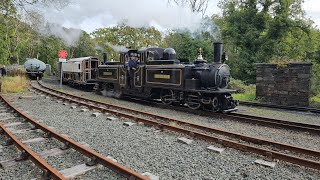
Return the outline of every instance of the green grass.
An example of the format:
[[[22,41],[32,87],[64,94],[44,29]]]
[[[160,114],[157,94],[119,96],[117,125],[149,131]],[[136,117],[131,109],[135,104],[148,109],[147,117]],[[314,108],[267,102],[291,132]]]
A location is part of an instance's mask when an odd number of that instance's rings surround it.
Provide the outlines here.
[[[316,96],[315,96],[310,99],[310,106],[320,108],[320,95]]]
[[[66,91],[64,89],[60,88],[59,89],[55,89],[58,91],[64,93]]]
[[[25,92],[28,90],[29,84],[28,80],[27,79],[24,75],[19,75],[17,76],[7,76],[3,77],[0,79],[2,83],[1,88],[1,92],[4,93],[16,93]]]
[[[246,101],[256,101],[256,86],[251,84],[247,85],[242,81],[240,80],[235,79],[231,79],[231,82],[229,88],[231,89],[235,89],[239,92],[237,93],[232,95],[235,100]]]
[[[232,95],[235,100],[246,101],[256,101],[256,96],[254,92],[254,94],[250,93],[241,93],[237,94],[232,94]]]
[[[311,102],[313,102],[320,103],[320,96],[316,96],[311,98]]]

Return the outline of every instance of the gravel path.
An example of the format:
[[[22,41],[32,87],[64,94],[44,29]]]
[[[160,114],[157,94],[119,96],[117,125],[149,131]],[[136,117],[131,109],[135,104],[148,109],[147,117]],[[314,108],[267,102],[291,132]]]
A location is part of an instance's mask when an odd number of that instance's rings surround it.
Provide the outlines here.
[[[45,124],[53,127],[60,133],[68,135],[70,138],[78,142],[85,142],[89,144],[90,148],[106,156],[110,155],[119,161],[118,162],[140,173],[146,172],[150,172],[160,177],[160,179],[266,179],[319,179],[320,175],[319,171],[314,170],[289,164],[280,161],[274,169],[265,167],[252,163],[259,157],[228,148],[221,154],[217,154],[206,150],[207,146],[212,145],[203,141],[196,140],[190,145],[182,144],[176,141],[182,135],[168,132],[155,132],[153,128],[147,127],[143,125],[136,125],[128,127],[123,126],[123,121],[117,120],[109,121],[102,115],[95,118],[91,116],[92,112],[79,112],[79,108],[72,110],[69,105],[68,107],[44,97],[34,95],[34,99],[17,99],[18,94],[11,95],[23,110],[27,110],[34,118],[40,120]],[[142,110],[151,110],[158,113],[170,116],[174,115],[181,119],[181,116],[195,120],[200,119],[215,124],[221,124],[223,121],[216,119],[203,118],[189,114],[158,109],[118,100],[112,99],[107,99],[111,101],[117,101],[131,107],[133,106]],[[93,173],[97,179],[106,179],[100,174],[104,172],[99,170]],[[84,179],[91,179],[92,177],[84,176]],[[104,97],[98,96],[101,100]]]

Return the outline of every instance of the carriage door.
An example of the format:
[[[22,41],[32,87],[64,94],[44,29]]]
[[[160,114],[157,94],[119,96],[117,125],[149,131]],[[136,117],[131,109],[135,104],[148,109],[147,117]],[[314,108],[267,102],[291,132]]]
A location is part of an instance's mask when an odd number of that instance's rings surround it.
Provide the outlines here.
[[[84,63],[84,77],[83,82],[87,82],[88,79],[91,79],[90,73],[91,69],[90,58],[89,60],[85,60]]]
[[[91,65],[91,78],[89,79],[96,79],[97,77],[98,68],[99,62],[97,59],[91,59],[90,63]]]
[[[143,74],[145,66],[145,60],[144,53],[139,53],[137,59],[138,57],[138,66],[136,70],[134,72],[134,88],[141,90],[142,90]]]

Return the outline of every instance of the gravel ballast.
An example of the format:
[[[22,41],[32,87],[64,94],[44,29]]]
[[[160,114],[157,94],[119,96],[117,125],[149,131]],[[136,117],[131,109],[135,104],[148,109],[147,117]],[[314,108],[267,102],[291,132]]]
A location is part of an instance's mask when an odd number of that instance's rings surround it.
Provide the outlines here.
[[[41,177],[42,171],[37,167],[30,161],[26,160],[9,167],[5,166],[2,169],[0,166],[0,180],[15,179],[32,179]],[[77,165],[83,164],[91,160],[70,148],[64,151],[62,155],[55,156],[41,157],[43,159],[52,167],[59,171],[76,166]],[[31,150],[36,153],[40,153],[47,150],[63,147],[62,143],[52,138],[43,141],[24,144]],[[0,161],[2,161],[14,159],[20,156],[20,151],[13,145],[9,146],[0,146]],[[106,170],[102,175],[105,176],[95,176],[97,170],[99,172],[103,167],[99,166],[95,169],[91,170],[90,175],[85,175],[77,177],[77,179],[88,176],[87,180],[88,179],[98,179],[101,177],[109,177],[106,179],[124,179],[122,176],[110,170]],[[25,133],[14,134],[18,138],[20,142],[26,140],[37,138],[42,138],[45,134],[40,130],[36,130]],[[29,129],[33,127],[31,124],[22,121],[22,118],[14,118],[16,119],[1,121],[0,123],[6,124],[14,122],[23,122],[24,124],[9,127],[8,130],[12,132],[16,130]],[[3,135],[0,135],[0,144],[4,144],[7,138]],[[34,98],[30,101],[36,100],[38,98]],[[12,117],[12,115],[7,115],[6,117]],[[0,118],[5,118],[4,116]]]
[[[320,149],[320,135],[310,134],[307,132],[300,132],[289,130],[267,127],[259,125],[245,123],[231,120],[221,119],[217,117],[213,117],[199,116],[191,113],[187,113],[168,109],[162,109],[117,99],[113,98],[105,97],[88,92],[82,91],[72,88],[68,86],[63,86],[63,91],[74,94],[80,96],[84,96],[92,99],[114,104],[139,110],[149,112],[163,116],[164,116],[198,124],[209,127],[221,129],[245,135],[264,139],[303,147],[318,150]],[[284,115],[279,111],[271,111],[274,113],[280,112],[279,116],[283,115],[284,120],[294,119],[294,121],[305,123],[312,121],[316,122],[320,122],[320,114],[312,114],[297,112],[300,116],[293,112],[284,111]],[[44,85],[48,86],[55,88],[59,87],[54,81],[49,81],[51,82]],[[276,118],[273,116],[269,116],[269,118]],[[241,113],[245,110],[240,110]],[[266,111],[270,111],[272,110],[264,110]]]
[[[184,135],[168,132],[156,132],[153,128],[142,125],[124,126],[122,120],[106,121],[106,116],[102,115],[95,117],[92,116],[93,111],[83,112],[79,112],[81,108],[71,109],[71,105],[66,106],[41,96],[31,95],[36,96],[33,100],[27,99],[18,99],[18,93],[14,99],[22,110],[28,111],[35,119],[40,120],[45,124],[52,127],[61,134],[65,134],[70,138],[78,142],[85,142],[91,146],[89,147],[105,156],[110,155],[120,163],[140,173],[149,172],[158,176],[162,179],[319,179],[320,175],[318,171],[282,162],[278,163],[275,168],[269,168],[254,164],[253,162],[260,157],[228,148],[220,154],[209,151],[205,148],[213,144],[198,140],[194,140],[190,145],[179,143],[177,139]],[[180,118],[180,112],[171,112],[168,110],[155,110],[155,107],[152,112],[163,113],[171,117],[174,114]],[[93,173],[97,179],[106,179],[101,175],[106,172],[99,169]],[[142,106],[132,103],[122,102],[128,106]],[[206,118],[203,122],[211,123],[212,120]],[[190,114],[184,113],[184,116],[193,119]],[[147,109],[152,107],[145,107],[139,110]],[[93,177],[85,175],[89,179]]]

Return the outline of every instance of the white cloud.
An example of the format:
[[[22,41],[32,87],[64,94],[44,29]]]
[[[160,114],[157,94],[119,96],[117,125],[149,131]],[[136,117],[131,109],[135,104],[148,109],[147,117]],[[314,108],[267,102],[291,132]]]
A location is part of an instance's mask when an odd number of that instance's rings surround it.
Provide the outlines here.
[[[306,0],[304,4],[303,3],[303,8],[306,12],[306,16],[312,20],[313,20],[318,29],[320,28],[320,1],[318,0]]]

